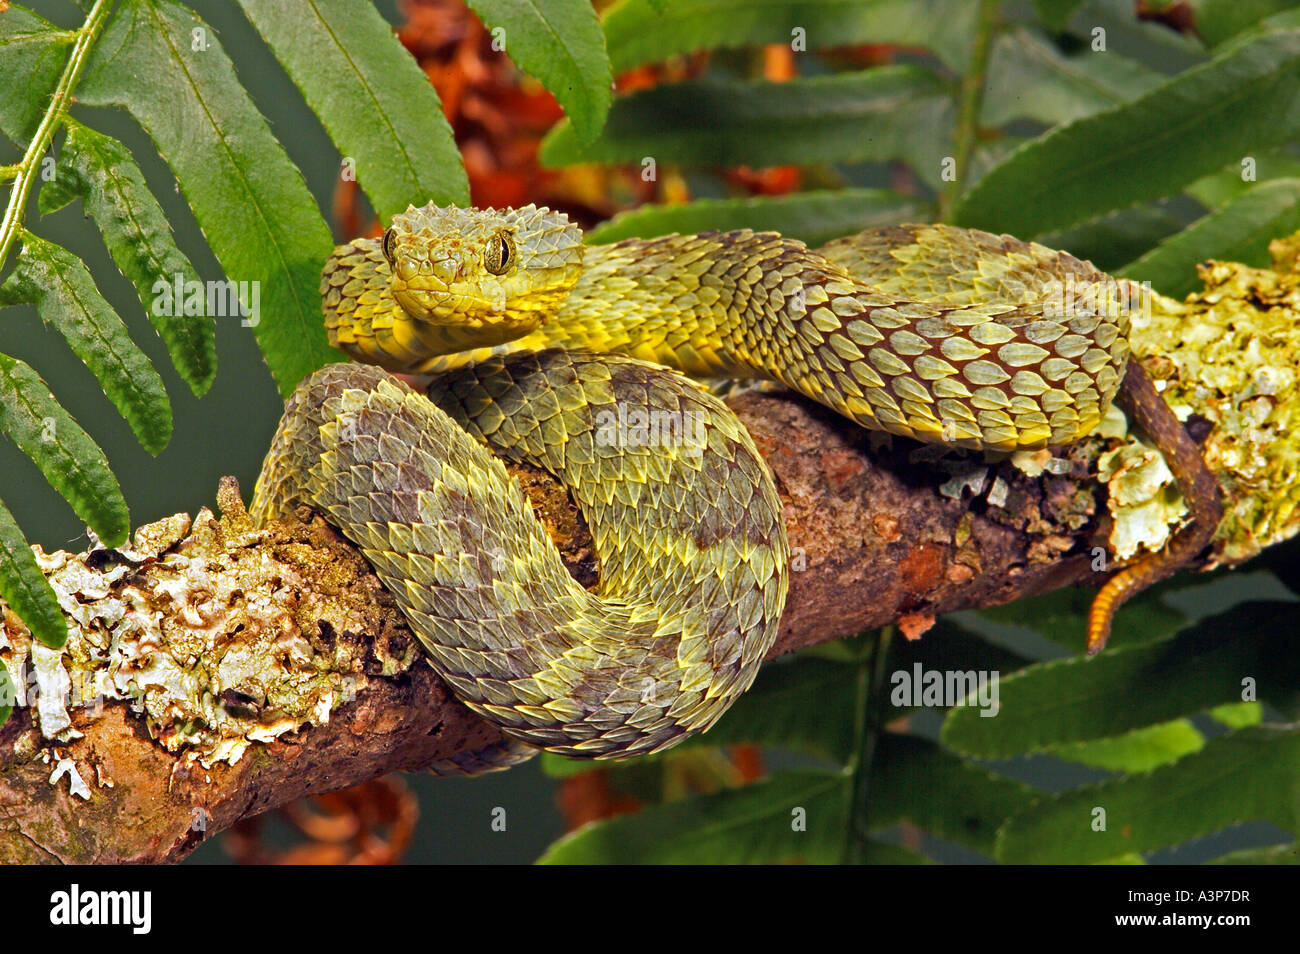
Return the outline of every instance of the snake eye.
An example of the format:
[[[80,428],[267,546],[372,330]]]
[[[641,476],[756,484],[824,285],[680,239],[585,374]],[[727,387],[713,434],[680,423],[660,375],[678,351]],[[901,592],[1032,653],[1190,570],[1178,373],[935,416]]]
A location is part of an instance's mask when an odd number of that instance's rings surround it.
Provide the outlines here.
[[[381,246],[384,255],[391,266],[394,262],[396,233],[394,227],[389,227],[383,234]]]
[[[499,275],[504,273],[513,265],[515,250],[513,239],[509,233],[504,231],[500,231],[493,234],[489,239],[485,247],[483,263],[486,270],[493,274]]]

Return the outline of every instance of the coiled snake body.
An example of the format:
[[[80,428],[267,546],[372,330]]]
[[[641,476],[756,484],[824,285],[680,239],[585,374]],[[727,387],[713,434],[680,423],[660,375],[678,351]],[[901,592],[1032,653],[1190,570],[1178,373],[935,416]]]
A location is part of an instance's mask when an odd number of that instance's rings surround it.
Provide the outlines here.
[[[1118,285],[1090,265],[1040,245],[939,225],[873,230],[815,251],[771,233],[707,233],[588,247],[567,217],[545,209],[461,210],[429,206],[399,215],[381,240],[361,239],[337,248],[322,273],[324,307],[331,343],[367,364],[331,365],[308,378],[291,398],[254,494],[253,516],[264,520],[304,502],[321,511],[358,545],[401,605],[435,666],[461,700],[521,742],[574,756],[621,757],[660,749],[710,725],[750,683],[775,637],[788,586],[788,548],[773,480],[744,428],[721,402],[680,374],[773,379],[869,428],[969,448],[1010,450],[1068,443],[1092,430],[1124,381],[1140,426],[1157,431],[1198,519],[1164,555],[1110,581],[1095,607],[1089,638],[1099,648],[1117,602],[1199,552],[1216,525],[1217,496],[1193,443],[1139,374],[1127,374],[1127,314]],[[500,458],[541,466],[565,483],[588,521],[600,562],[601,581],[593,593],[575,583]],[[467,756],[464,771],[510,763],[532,749],[506,749]],[[1063,311],[1046,293],[1053,288],[1089,289],[1088,307]],[[425,398],[382,370],[437,373]]]

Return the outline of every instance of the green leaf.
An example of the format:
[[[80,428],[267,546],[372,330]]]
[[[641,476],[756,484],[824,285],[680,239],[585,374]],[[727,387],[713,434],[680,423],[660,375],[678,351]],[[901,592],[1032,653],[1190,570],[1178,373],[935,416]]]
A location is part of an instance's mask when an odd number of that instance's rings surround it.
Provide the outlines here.
[[[998,166],[1026,141],[1029,137],[1010,134],[1005,129],[997,131],[995,138],[981,139],[976,141],[968,166],[967,177],[968,185],[977,181],[990,170]]]
[[[505,52],[518,67],[537,78],[562,106],[582,141],[589,141],[599,133],[609,111],[612,94],[612,75],[603,33],[592,4],[586,0],[467,0],[469,6],[491,30],[501,29]]]
[[[1247,181],[1243,178],[1245,170],[1241,161],[1231,164],[1215,173],[1197,180],[1187,187],[1185,193],[1209,209],[1215,209],[1256,187],[1256,181]],[[1259,182],[1283,178],[1300,178],[1300,160],[1294,159],[1283,150],[1275,150],[1252,156],[1255,179]]]
[[[26,147],[36,130],[67,59],[74,36],[19,5],[10,5],[0,16],[0,132],[21,147]]]
[[[1159,64],[1162,69],[1172,73],[1206,61],[1207,55],[1204,42],[1192,31],[1180,32],[1160,21],[1137,16],[1133,6],[1124,0],[1089,0],[1081,13],[1071,18],[1067,34],[1071,34],[1079,41],[1091,43],[1102,40],[1107,49],[1139,49],[1145,61]],[[1153,5],[1166,6],[1177,0],[1157,0]],[[1100,27],[1104,35],[1095,32]]]
[[[59,648],[66,640],[68,625],[53,589],[37,564],[34,554],[9,510],[0,500],[0,596],[19,617],[38,640],[53,648]],[[0,725],[7,719],[15,695],[7,672],[0,661]],[[0,405],[0,418],[6,414]],[[0,368],[5,357],[0,355]]]
[[[162,381],[147,357],[131,339],[121,318],[99,293],[88,270],[79,258],[61,247],[26,232],[17,265],[0,288],[0,305],[34,303],[41,318],[62,334],[77,357],[86,365],[146,450],[155,455],[167,445],[172,433],[171,407]]]
[[[1247,849],[1231,853],[1208,862],[1210,864],[1245,865],[1293,865],[1300,864],[1300,843],[1287,844],[1253,849]]]
[[[1257,702],[1240,702],[1226,704],[1209,709],[1208,715],[1217,721],[1231,728],[1237,729],[1260,724],[1263,719],[1263,706]]]
[[[648,808],[638,813],[589,824],[554,843],[539,861],[546,864],[742,864],[799,860],[810,863],[838,863],[843,852],[848,785],[846,776],[839,772],[785,771],[744,787]],[[805,830],[798,830],[798,810],[802,808]]]
[[[82,104],[125,107],[147,131],[174,174],[226,275],[247,290],[246,307],[257,295],[257,313],[248,319],[282,394],[287,395],[308,373],[341,356],[329,347],[320,313],[319,272],[333,245],[328,228],[302,178],[243,89],[213,30],[191,11],[170,0],[123,0],[92,53],[77,92]]]
[[[563,779],[579,775],[586,771],[598,771],[604,767],[587,764],[591,760],[572,759],[549,752],[542,752],[535,763],[540,767],[544,775],[550,778]]]
[[[1243,687],[1255,686],[1259,698],[1286,711],[1295,706],[1300,688],[1300,655],[1296,655],[1290,623],[1295,613],[1294,603],[1257,602],[1238,605],[1231,612],[1206,620],[1173,639],[1110,650],[1094,658],[1074,657],[1031,666],[1000,681],[1000,708],[997,719],[980,718],[978,709],[956,708],[947,715],[941,736],[946,745],[973,756],[995,758],[1042,750],[1061,743],[1105,738],[1242,699]]]
[[[1196,270],[1197,263],[1212,259],[1240,262],[1259,267],[1269,264],[1268,244],[1273,239],[1286,236],[1300,229],[1300,177],[1263,182],[1200,219],[1119,271],[1119,277],[1151,282],[1153,288],[1168,296],[1181,298],[1201,287]]]
[[[1052,754],[1062,759],[1109,771],[1134,773],[1148,771],[1200,750],[1205,744],[1205,738],[1187,720],[1178,720],[1137,730],[1119,736],[1058,746],[1050,750]]]
[[[469,204],[469,186],[451,130],[434,87],[370,0],[311,0],[287,6],[280,0],[240,0],[242,9],[300,90],[343,156],[354,162],[356,175],[382,222],[413,204]]]
[[[1300,30],[1266,34],[1250,44],[1235,46],[1209,63],[1187,70],[1133,102],[1063,125],[1024,146],[965,193],[954,214],[958,224],[1031,238],[1139,202],[1175,193],[1183,186],[1253,151],[1295,139],[1300,124]]]
[[[1161,203],[1120,210],[1061,231],[1054,231],[1040,237],[1042,244],[1069,252],[1079,258],[1090,261],[1104,271],[1116,270],[1139,257],[1167,237],[1180,231],[1187,223],[1172,214]]]
[[[991,53],[980,123],[986,126],[999,126],[1016,119],[1032,119],[1048,125],[1069,121],[1127,102],[1160,84],[1161,75],[1114,51],[1099,54],[1088,51],[1068,57],[1032,30],[1015,28],[999,35]]]
[[[816,247],[836,238],[869,229],[924,218],[929,214],[927,204],[884,189],[846,189],[797,193],[786,196],[696,200],[685,204],[648,206],[618,215],[589,232],[586,239],[593,244],[613,242],[632,237],[646,238],[673,233],[689,234],[714,229],[722,231],[747,228],[756,231],[774,231]]]
[[[57,402],[42,379],[27,364],[0,353],[0,428],[38,467],[52,486],[69,502],[79,517],[89,525],[105,546],[115,547],[124,543],[129,527],[129,514],[119,486],[101,449]],[[13,540],[4,545],[12,551]]]
[[[808,49],[878,43],[930,47],[953,71],[962,71],[969,61],[977,4],[966,0],[625,0],[606,11],[604,22],[610,57],[616,72],[700,50],[793,43],[796,29],[802,29]]]
[[[766,166],[797,163],[900,159],[908,161],[924,180],[938,180],[941,158],[948,153],[954,107],[945,85],[931,72],[916,66],[897,66],[784,82],[736,82],[712,80],[658,86],[617,100],[601,136],[584,147],[567,123],[558,124],[543,143],[541,158],[545,165],[560,166],[583,162],[675,162],[690,166]]]
[[[1225,47],[1235,47],[1238,43],[1251,41],[1255,38],[1273,32],[1282,32],[1300,29],[1300,6],[1295,0],[1291,0],[1286,9],[1266,17],[1235,36],[1230,41],[1225,43]]]
[[[607,765],[594,764],[590,759],[573,759],[549,752],[542,752],[537,763],[547,777],[559,779],[568,778],[592,771],[602,771],[608,768],[615,768],[628,763],[611,763]]]
[[[1190,5],[1194,14],[1197,32],[1210,46],[1217,46],[1269,16],[1296,6],[1296,0],[1190,0]]]
[[[68,133],[56,169],[56,178],[43,186],[39,194],[39,208],[46,215],[80,196],[85,213],[95,221],[118,268],[132,281],[148,316],[166,346],[176,370],[197,397],[208,391],[216,373],[215,325],[210,317],[184,315],[184,310],[154,307],[158,299],[158,286],[199,282],[191,262],[176,246],[164,212],[146,184],[142,173],[123,144],[68,118]]]
[[[1046,798],[1008,822],[999,835],[997,858],[1009,863],[1089,863],[1132,852],[1147,852],[1194,839],[1245,821],[1263,819],[1292,832],[1300,830],[1300,731],[1254,728],[1211,740],[1197,753],[1144,775],[1132,775]],[[1095,831],[1092,826],[1096,808],[1105,810],[1105,831]]]
[[[998,830],[1005,820],[1024,810],[1041,793],[1021,783],[1000,777],[945,750],[928,740],[914,736],[884,733],[878,743],[868,794],[868,827],[879,831],[906,820],[932,834],[984,854],[992,855]]]
[[[999,624],[1021,626],[1076,652],[1082,652],[1085,645],[1086,614],[1096,592],[1091,589],[1068,588],[1000,606],[981,609],[978,616]],[[1109,645],[1113,648],[1164,639],[1179,631],[1187,623],[1187,616],[1160,600],[1160,589],[1151,589],[1122,607],[1116,621]]]
[[[897,640],[892,643],[886,671],[911,670],[918,663],[928,670],[934,669],[946,671],[977,670],[1007,674],[1023,667],[1030,661],[1019,654],[992,643],[950,617],[943,617],[917,641]]]
[[[1082,4],[1084,0],[1033,0],[1034,6],[1045,26],[1056,32],[1064,31],[1074,13]]]

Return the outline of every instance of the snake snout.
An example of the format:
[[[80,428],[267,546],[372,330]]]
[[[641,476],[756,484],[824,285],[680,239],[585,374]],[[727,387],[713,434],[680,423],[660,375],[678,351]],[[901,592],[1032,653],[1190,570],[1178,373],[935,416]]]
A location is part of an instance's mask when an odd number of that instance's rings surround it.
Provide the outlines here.
[[[455,258],[422,256],[399,259],[395,262],[393,280],[396,287],[411,284],[419,286],[432,285],[435,290],[446,291],[463,273],[463,267]]]
[[[447,258],[430,262],[427,269],[431,276],[449,286],[453,282],[459,277],[463,270],[458,261]]]

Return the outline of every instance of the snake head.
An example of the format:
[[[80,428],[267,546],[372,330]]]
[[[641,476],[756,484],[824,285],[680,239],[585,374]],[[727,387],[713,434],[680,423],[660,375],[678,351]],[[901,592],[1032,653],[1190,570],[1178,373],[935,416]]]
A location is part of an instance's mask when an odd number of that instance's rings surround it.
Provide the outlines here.
[[[426,325],[420,337],[444,337],[451,352],[469,344],[477,346],[511,340],[531,332],[557,310],[582,273],[582,231],[561,213],[530,205],[519,209],[485,210],[428,205],[396,215],[380,244],[390,267],[389,292],[401,307],[414,321]]]

